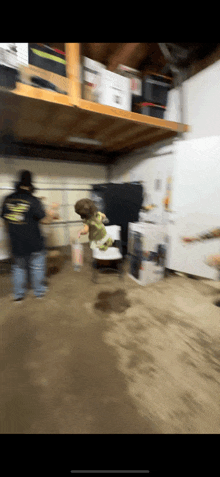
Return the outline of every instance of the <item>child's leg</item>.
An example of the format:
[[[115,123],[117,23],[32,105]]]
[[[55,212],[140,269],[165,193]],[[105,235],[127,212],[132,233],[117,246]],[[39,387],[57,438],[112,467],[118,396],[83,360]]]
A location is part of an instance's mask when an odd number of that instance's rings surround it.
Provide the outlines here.
[[[103,245],[99,247],[100,252],[101,251],[105,251],[110,247],[111,247],[114,241],[110,238],[103,244]]]

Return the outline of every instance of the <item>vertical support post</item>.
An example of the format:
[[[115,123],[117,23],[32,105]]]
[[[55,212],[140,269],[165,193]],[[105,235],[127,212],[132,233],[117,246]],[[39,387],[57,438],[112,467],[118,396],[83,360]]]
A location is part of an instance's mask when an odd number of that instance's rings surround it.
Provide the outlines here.
[[[80,43],[65,43],[66,51],[66,63],[67,75],[69,82],[68,90],[69,96],[69,100],[72,105],[79,106],[81,95],[80,71]]]

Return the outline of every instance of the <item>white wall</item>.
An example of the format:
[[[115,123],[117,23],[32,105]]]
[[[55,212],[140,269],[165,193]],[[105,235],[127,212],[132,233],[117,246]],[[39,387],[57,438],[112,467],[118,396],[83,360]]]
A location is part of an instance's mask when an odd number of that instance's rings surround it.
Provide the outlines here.
[[[164,193],[167,175],[173,172],[173,184],[184,182],[180,196],[176,187],[173,202],[173,208],[181,209],[181,213],[187,216],[190,207],[191,213],[197,213],[200,209],[200,224],[207,227],[215,220],[220,224],[220,204],[218,200],[220,176],[219,167],[219,156],[216,152],[220,143],[220,60],[186,81],[183,86],[184,100],[184,122],[191,127],[191,131],[185,134],[183,138],[155,145],[156,146],[120,158],[111,169],[111,181],[120,182],[131,180],[144,181],[145,192],[150,192],[154,202],[155,196],[153,191],[154,183],[159,170],[163,177],[163,184],[161,194],[157,201],[161,203]],[[172,90],[169,95],[165,119],[180,122],[179,103],[180,99],[178,90]],[[182,262],[172,261],[172,257],[169,265],[175,269],[183,269],[184,253]],[[208,271],[205,276],[214,278],[214,272]],[[207,213],[213,217],[213,221],[208,223]],[[194,154],[194,148],[200,148],[199,154]],[[173,214],[168,218],[173,221],[177,217]],[[206,204],[206,215],[201,216],[204,210],[204,204]],[[179,253],[178,244],[176,244],[176,254]],[[213,252],[216,247],[213,242]],[[188,149],[184,148],[188,142]],[[163,155],[165,150],[168,155]],[[214,144],[216,141],[217,149]],[[201,199],[204,201],[202,206]],[[191,222],[191,216],[188,221]],[[206,175],[208,182],[207,186]]]
[[[61,203],[60,212],[61,217],[59,221],[75,221],[80,219],[74,210],[74,205],[77,200],[90,196],[91,184],[103,182],[107,182],[107,170],[106,166],[92,164],[72,163],[38,159],[37,160],[17,158],[8,158],[0,157],[0,205],[5,196],[13,191],[14,183],[17,179],[17,174],[19,170],[24,169],[30,170],[33,175],[33,183],[39,189],[33,194],[39,197],[45,197],[48,205],[55,201]],[[81,226],[81,224],[65,225],[57,223],[50,226],[42,226],[44,232],[48,237],[48,246],[59,246],[68,245],[71,237],[76,238],[77,233]],[[88,242],[88,236],[82,237],[82,242]],[[56,188],[65,189],[64,191],[55,190]]]
[[[185,117],[184,122],[191,126],[191,131],[185,135],[185,140],[188,140],[205,137],[216,136],[220,133],[219,127],[220,123],[220,110],[219,106],[220,94],[219,84],[220,78],[220,61],[217,61],[212,65],[197,74],[185,82],[183,87],[184,101],[184,111]],[[173,121],[179,121],[180,117],[178,108],[179,104],[179,96],[177,90],[172,90],[169,95],[165,119]]]

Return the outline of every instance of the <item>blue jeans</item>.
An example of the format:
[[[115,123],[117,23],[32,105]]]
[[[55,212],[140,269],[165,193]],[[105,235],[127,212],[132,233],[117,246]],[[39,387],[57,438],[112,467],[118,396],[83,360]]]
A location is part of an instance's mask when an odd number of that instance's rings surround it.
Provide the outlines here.
[[[13,289],[14,299],[23,298],[27,292],[28,276],[28,269],[30,273],[31,283],[35,296],[38,297],[44,295],[46,290],[46,252],[44,251],[31,253],[29,256],[21,257],[14,257],[14,262],[12,266]]]

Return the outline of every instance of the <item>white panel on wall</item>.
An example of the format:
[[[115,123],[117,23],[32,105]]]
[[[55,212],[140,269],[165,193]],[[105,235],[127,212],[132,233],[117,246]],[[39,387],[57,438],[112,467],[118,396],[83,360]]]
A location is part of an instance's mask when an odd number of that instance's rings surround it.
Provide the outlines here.
[[[193,138],[198,138],[219,135],[220,113],[219,103],[220,97],[219,83],[220,79],[220,61],[217,62],[205,69],[186,81],[186,98],[187,104],[185,108],[187,113],[187,122],[192,128],[191,132],[186,134],[186,139],[189,140]]]
[[[216,215],[220,222],[220,190],[219,186],[220,176],[220,136],[215,136],[187,141],[176,144],[175,179],[173,186],[173,202],[175,211],[178,217],[198,213],[210,215]]]
[[[183,87],[183,100],[184,122],[191,127],[191,131],[185,134],[185,140],[190,140],[194,138],[198,138],[219,135],[220,113],[219,103],[220,97],[220,91],[219,87],[220,77],[220,61],[217,62],[185,81]],[[178,89],[172,89],[168,95],[167,109],[165,113],[164,119],[172,121],[180,122],[180,97]]]

